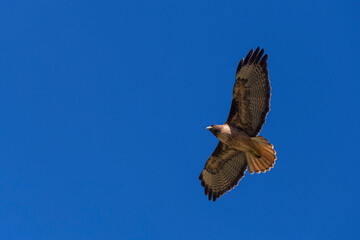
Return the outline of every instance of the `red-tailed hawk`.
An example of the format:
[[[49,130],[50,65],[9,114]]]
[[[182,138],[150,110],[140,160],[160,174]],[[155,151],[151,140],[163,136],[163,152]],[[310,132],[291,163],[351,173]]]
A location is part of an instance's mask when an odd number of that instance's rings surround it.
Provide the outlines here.
[[[258,47],[254,52],[253,48],[244,59],[241,60],[237,68],[231,108],[227,121],[222,125],[212,125],[207,128],[220,140],[216,148],[207,161],[204,168],[199,177],[209,199],[214,201],[222,195],[236,186],[241,178],[243,177],[247,168],[251,174],[255,173],[265,172],[273,167],[276,159],[275,152],[272,145],[263,137],[258,135],[265,121],[266,116],[269,111],[270,99],[270,84],[268,75],[267,62],[268,54],[263,55],[264,51]]]

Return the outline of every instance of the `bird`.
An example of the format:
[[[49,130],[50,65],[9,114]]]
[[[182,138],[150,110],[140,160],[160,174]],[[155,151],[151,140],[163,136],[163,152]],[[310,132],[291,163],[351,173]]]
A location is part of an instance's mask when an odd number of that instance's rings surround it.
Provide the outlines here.
[[[215,201],[221,196],[235,187],[244,176],[247,168],[251,174],[265,172],[270,170],[274,166],[276,158],[276,153],[272,144],[262,136],[258,136],[265,122],[266,117],[270,109],[270,84],[267,65],[268,53],[263,56],[264,50],[257,47],[255,51],[251,49],[245,58],[241,59],[237,68],[230,111],[227,119],[225,123],[221,125],[212,125],[205,128],[218,138],[219,142],[216,148],[206,162],[205,166],[200,175],[199,179],[209,200]]]

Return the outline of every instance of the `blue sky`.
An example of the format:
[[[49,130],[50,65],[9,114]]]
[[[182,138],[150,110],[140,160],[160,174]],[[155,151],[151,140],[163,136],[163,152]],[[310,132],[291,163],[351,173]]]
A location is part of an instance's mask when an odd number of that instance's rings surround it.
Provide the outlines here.
[[[0,142],[0,239],[356,239],[360,232],[359,155],[360,83],[359,79],[360,1],[105,1],[4,1],[0,2]],[[198,177],[218,141],[205,127],[211,124],[223,124],[229,112],[236,68],[240,59],[257,46],[262,46],[269,55],[268,64],[272,90],[271,109],[262,133],[275,147],[278,159],[274,169],[264,174],[246,174],[237,187],[214,203],[206,199]]]

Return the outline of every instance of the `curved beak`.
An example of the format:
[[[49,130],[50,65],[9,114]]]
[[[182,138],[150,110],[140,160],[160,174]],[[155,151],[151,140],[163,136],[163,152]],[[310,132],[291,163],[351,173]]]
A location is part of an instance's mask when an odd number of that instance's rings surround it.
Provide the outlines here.
[[[213,128],[212,126],[205,127],[207,128],[205,129],[209,130]]]

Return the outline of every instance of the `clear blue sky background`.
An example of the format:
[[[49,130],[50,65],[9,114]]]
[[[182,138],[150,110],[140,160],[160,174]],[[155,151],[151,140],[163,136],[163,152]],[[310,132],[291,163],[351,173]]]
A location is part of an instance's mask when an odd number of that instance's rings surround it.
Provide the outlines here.
[[[0,7],[0,239],[284,239],[357,239],[360,233],[359,153],[360,81],[359,77],[360,53],[360,1],[105,1],[18,1],[2,0]],[[218,141],[205,127],[226,120],[230,107],[236,67],[240,59],[259,44],[269,55],[268,64],[272,90],[271,109],[261,134],[274,144],[278,158],[275,166],[269,173],[250,175],[248,171],[237,187],[214,203],[207,200],[197,177]]]

